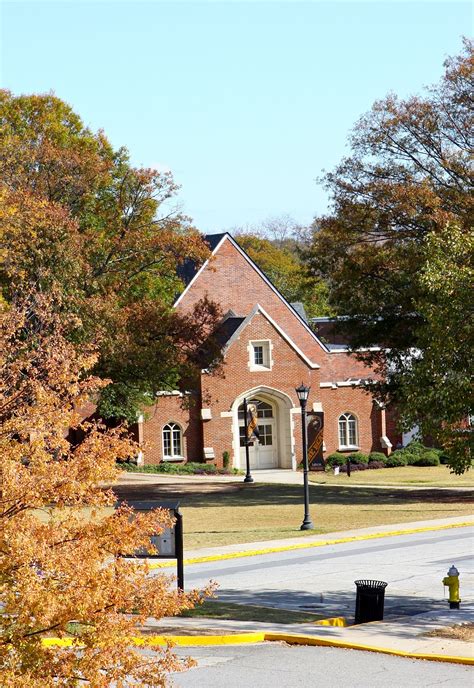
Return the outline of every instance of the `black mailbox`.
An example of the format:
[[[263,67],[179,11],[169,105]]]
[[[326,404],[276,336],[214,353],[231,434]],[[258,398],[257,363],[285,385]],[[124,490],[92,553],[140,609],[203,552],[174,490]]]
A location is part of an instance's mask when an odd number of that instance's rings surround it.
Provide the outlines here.
[[[160,508],[170,511],[174,521],[173,526],[165,529],[162,533],[158,533],[150,538],[152,545],[159,551],[155,554],[151,554],[144,550],[139,550],[132,554],[126,556],[135,557],[161,559],[176,559],[177,563],[177,584],[179,589],[184,590],[184,560],[183,537],[183,520],[182,515],[179,510],[180,503],[168,501],[142,501],[128,500],[119,503],[115,506],[128,505],[138,512],[144,512]]]

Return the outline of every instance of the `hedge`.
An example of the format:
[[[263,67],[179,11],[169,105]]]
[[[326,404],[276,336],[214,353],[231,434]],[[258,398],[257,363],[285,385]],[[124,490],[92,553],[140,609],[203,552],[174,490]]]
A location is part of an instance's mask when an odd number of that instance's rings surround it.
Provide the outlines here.
[[[176,463],[164,462],[154,465],[143,465],[139,466],[135,464],[126,462],[121,462],[117,464],[120,469],[130,472],[169,474],[203,474],[207,475],[218,474],[236,474],[240,472],[235,469],[222,469],[218,468],[213,464],[208,464],[196,462]]]
[[[386,465],[388,467],[398,467],[407,465],[407,456],[404,450],[395,450],[388,458],[387,456]]]
[[[371,452],[369,455],[368,460],[369,464],[376,462],[385,465],[387,460],[387,456],[381,452]]]
[[[326,464],[331,467],[337,466],[341,466],[345,465],[346,461],[346,455],[343,454],[339,452],[335,452],[327,456],[326,463]]]
[[[360,465],[360,464],[367,465],[369,460],[369,458],[367,454],[360,452],[353,452],[346,456],[346,460],[349,459],[351,464]]]
[[[412,465],[417,466],[436,466],[440,464],[440,460],[437,451],[424,451],[421,455],[416,458]]]

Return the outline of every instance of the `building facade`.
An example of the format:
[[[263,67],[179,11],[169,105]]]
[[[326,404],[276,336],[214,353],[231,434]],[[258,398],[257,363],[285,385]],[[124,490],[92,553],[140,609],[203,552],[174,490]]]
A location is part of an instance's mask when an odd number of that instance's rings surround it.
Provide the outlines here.
[[[345,346],[327,344],[315,334],[301,311],[286,300],[228,233],[206,237],[213,255],[199,270],[188,264],[184,271],[185,287],[174,306],[184,312],[191,312],[197,301],[206,296],[219,303],[225,315],[220,330],[224,361],[222,374],[213,375],[203,370],[199,388],[184,394],[176,391],[158,393],[156,403],[138,423],[138,435],[142,448],[140,460],[150,464],[166,461],[208,461],[222,467],[226,455],[230,466],[242,470],[245,466],[243,399],[254,403],[257,409],[259,438],[250,448],[251,469],[278,468],[296,469],[301,460],[301,411],[295,390],[302,382],[310,388],[307,410],[323,420],[323,451],[325,456],[335,451],[389,452],[391,445],[397,441],[393,419],[363,388],[362,381],[373,376],[373,371],[348,354]]]

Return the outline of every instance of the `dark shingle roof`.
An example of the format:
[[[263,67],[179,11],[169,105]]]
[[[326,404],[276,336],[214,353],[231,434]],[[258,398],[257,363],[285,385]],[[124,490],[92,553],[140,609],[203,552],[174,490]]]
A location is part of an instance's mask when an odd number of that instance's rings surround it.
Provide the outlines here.
[[[215,333],[215,337],[218,343],[223,348],[240,326],[245,319],[244,317],[231,316],[226,318],[218,327]]]
[[[178,277],[183,281],[185,286],[186,286],[192,281],[198,270],[196,263],[190,259],[186,259],[177,269]],[[225,235],[227,233],[219,233],[221,234],[204,235],[204,239],[212,252]]]

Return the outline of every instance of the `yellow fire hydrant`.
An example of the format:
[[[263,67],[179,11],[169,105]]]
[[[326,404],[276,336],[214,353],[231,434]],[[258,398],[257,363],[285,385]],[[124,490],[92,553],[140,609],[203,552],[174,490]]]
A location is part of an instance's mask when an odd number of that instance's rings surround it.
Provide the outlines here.
[[[443,579],[443,585],[449,587],[449,603],[450,609],[459,609],[460,605],[459,588],[459,572],[453,564],[449,570],[447,575]]]

